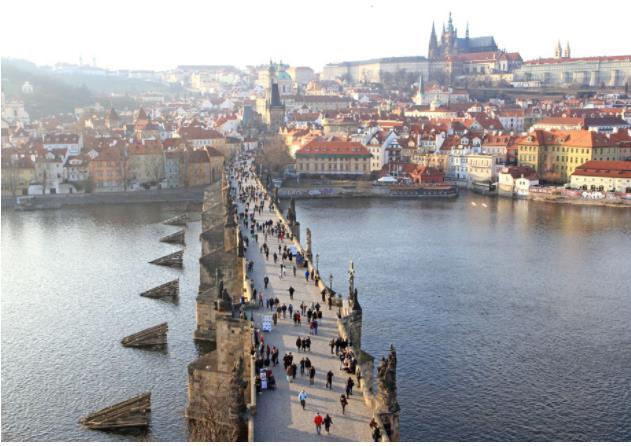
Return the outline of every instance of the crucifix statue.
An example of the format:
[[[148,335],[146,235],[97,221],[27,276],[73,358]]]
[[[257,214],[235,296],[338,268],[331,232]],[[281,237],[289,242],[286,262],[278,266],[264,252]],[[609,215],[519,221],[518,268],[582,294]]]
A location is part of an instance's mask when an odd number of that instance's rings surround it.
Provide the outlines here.
[[[355,289],[354,284],[355,271],[353,262],[351,259],[349,263],[349,268],[348,272],[349,276],[349,299],[353,299]]]

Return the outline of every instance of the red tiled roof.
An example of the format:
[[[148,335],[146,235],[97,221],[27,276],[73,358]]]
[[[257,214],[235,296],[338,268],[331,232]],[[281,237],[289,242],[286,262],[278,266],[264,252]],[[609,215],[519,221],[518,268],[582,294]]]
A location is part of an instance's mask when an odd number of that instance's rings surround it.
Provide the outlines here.
[[[627,178],[631,179],[631,161],[589,161],[577,167],[573,174],[574,175],[616,178]]]

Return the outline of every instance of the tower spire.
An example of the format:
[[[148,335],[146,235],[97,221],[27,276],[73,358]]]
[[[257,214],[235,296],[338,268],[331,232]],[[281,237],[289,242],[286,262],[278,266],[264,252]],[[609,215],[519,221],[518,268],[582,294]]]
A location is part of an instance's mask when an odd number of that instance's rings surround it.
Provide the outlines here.
[[[453,32],[454,30],[453,26],[452,15],[451,11],[449,12],[448,25],[448,32]]]
[[[465,36],[468,40],[469,36],[469,24],[467,20],[466,27],[466,31]]]
[[[432,30],[431,30],[429,46],[428,53],[428,57],[431,59],[435,57],[437,49],[437,39],[436,35],[434,21],[432,24]]]

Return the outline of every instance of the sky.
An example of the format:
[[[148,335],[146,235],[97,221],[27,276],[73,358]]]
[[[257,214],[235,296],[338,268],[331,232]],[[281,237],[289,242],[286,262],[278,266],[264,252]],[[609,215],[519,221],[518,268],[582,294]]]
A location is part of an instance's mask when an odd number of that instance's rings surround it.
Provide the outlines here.
[[[89,63],[95,58],[97,67],[163,70],[186,64],[227,64],[241,67],[281,60],[294,66],[305,65],[320,71],[326,63],[381,57],[426,55],[431,27],[435,20],[438,34],[450,11],[459,35],[463,35],[468,21],[471,37],[493,35],[499,48],[519,52],[524,60],[552,56],[558,40],[570,42],[573,57],[631,54],[631,40],[627,31],[631,2],[611,0],[586,5],[578,0],[463,1],[459,0],[426,1],[402,0],[224,0],[220,1],[200,0],[83,0],[7,0],[0,4],[3,19],[0,34],[1,56],[23,58],[41,65],[60,62]]]

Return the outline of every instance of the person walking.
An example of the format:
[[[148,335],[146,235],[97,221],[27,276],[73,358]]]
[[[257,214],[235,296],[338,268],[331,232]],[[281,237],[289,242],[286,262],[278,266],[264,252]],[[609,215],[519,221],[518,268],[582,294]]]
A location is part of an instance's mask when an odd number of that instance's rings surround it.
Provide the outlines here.
[[[326,384],[325,388],[332,390],[332,380],[334,375],[332,371],[330,369],[327,373],[326,378]]]
[[[314,383],[314,382],[316,371],[315,366],[314,368],[313,364],[309,370],[310,385],[313,385]]]
[[[288,311],[291,319],[293,316],[293,305],[290,303],[287,308]]]
[[[332,355],[334,354],[335,342],[335,338],[332,338],[329,343],[329,345],[331,349],[331,353]]]
[[[324,421],[323,417],[321,416],[319,412],[317,412],[315,418],[314,417],[314,422],[316,427],[316,431],[318,435],[321,435],[321,427]]]
[[[289,292],[290,299],[294,300],[293,299],[295,290],[293,287],[293,286],[290,286],[288,290]]]
[[[375,442],[379,442],[381,439],[382,435],[379,427],[375,427],[373,430],[372,435],[373,439]]]
[[[347,401],[346,395],[342,394],[340,397],[340,402],[342,409],[343,414],[345,414],[345,409],[348,404],[348,399]]]
[[[299,336],[296,341],[297,350],[300,351],[302,346],[302,340],[300,336]]]
[[[351,397],[349,396],[352,395],[352,391],[354,384],[352,377],[349,377],[346,386],[346,393],[347,397]]]
[[[296,277],[297,269],[295,265],[293,265],[293,276]]]
[[[298,393],[298,398],[302,407],[303,410],[305,410],[306,405],[306,401],[308,397],[308,395],[307,393],[303,388],[299,394]]]
[[[269,278],[270,277],[266,276],[264,278],[264,288],[267,289],[269,282]]]
[[[309,281],[309,272],[310,271],[306,270],[304,275],[305,277],[306,282],[308,283]]]
[[[332,419],[328,413],[327,413],[325,417],[324,418],[323,423],[327,434],[330,434],[330,426],[333,424]]]
[[[305,358],[303,357],[300,362],[300,370],[301,376],[304,376],[305,368]]]

